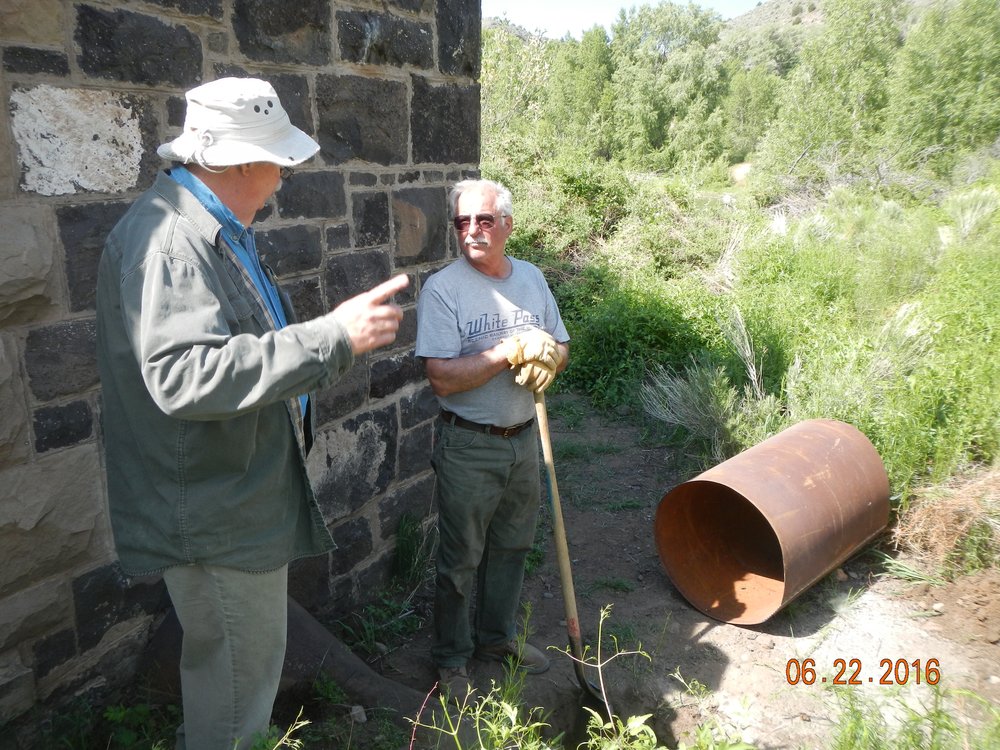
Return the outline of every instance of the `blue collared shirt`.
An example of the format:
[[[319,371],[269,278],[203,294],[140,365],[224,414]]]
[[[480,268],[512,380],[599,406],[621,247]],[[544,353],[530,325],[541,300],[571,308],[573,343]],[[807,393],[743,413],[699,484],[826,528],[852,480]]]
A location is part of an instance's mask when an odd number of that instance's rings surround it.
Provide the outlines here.
[[[252,281],[265,304],[275,330],[285,327],[288,323],[276,288],[262,269],[255,244],[254,231],[251,227],[244,227],[231,210],[221,202],[215,194],[199,179],[183,166],[177,165],[169,171],[170,177],[183,187],[190,191],[220,224],[222,236]],[[299,397],[303,415],[305,415],[309,395],[303,395]]]

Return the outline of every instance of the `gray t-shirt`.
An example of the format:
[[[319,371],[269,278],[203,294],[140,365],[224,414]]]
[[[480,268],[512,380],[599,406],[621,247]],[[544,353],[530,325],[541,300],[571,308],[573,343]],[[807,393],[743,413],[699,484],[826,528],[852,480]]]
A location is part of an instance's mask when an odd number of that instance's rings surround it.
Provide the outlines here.
[[[540,270],[530,263],[511,258],[512,272],[506,279],[495,279],[476,270],[463,256],[428,279],[423,286],[418,303],[418,327],[415,350],[417,357],[449,359],[478,353],[493,347],[503,339],[532,328],[543,328],[561,343],[569,342],[569,337],[552,294]],[[514,372],[506,369],[478,388],[437,398],[442,407],[470,421],[501,426],[511,426],[531,419],[534,415],[534,401],[532,393],[514,382]]]

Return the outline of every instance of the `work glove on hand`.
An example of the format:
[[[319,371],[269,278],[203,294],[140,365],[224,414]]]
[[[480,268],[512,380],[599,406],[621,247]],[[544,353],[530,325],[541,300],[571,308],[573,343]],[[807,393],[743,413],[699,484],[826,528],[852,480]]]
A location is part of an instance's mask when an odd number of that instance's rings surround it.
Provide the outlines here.
[[[532,361],[537,361],[553,371],[559,366],[560,358],[556,342],[553,337],[542,329],[535,328],[503,340],[504,352],[507,359],[513,367]]]
[[[534,360],[525,363],[517,367],[517,372],[515,376],[515,383],[536,393],[542,393],[554,380],[556,373],[555,369],[549,367],[542,362]]]

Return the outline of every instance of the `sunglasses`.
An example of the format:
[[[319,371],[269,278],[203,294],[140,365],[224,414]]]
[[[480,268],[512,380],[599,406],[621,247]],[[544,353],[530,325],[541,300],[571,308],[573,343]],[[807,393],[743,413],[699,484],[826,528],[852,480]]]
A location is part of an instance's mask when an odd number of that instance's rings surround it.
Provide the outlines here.
[[[478,226],[482,229],[490,230],[495,226],[497,219],[496,215],[489,213],[480,213],[473,216],[467,215],[458,215],[454,217],[453,223],[457,231],[465,231],[469,229],[472,219],[474,218]]]

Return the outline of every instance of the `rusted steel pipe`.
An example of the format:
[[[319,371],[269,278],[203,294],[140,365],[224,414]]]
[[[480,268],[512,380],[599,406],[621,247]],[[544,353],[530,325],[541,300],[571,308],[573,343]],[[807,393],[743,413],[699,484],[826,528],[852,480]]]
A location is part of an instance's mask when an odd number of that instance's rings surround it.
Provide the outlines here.
[[[655,536],[661,561],[674,585],[695,608],[716,619],[735,624],[761,624],[878,535],[889,522],[889,483],[881,458],[866,437],[854,427],[840,421],[818,419],[801,422],[670,490],[661,500],[655,517]]]

